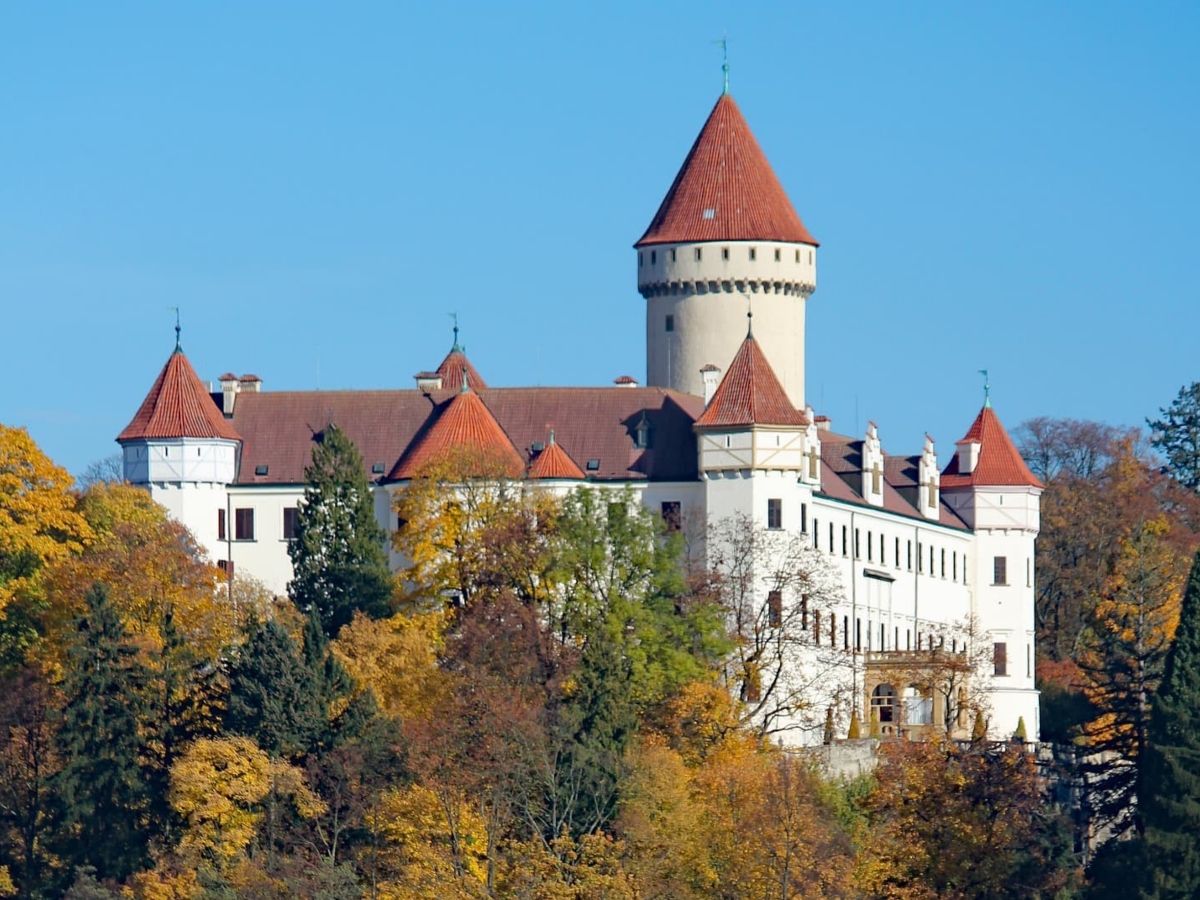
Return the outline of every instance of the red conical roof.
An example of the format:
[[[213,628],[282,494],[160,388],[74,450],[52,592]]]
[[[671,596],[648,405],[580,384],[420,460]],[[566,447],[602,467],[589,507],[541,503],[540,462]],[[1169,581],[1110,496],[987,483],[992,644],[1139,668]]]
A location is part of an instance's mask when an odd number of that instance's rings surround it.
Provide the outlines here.
[[[733,98],[727,94],[720,97],[643,237],[635,245],[726,240],[767,240],[818,245],[802,223]]]
[[[807,424],[807,420],[791,403],[756,340],[750,333],[743,342],[706,409],[695,423],[695,427],[721,427],[761,425],[802,426]]]
[[[408,479],[418,476],[427,465],[450,454],[461,454],[466,463],[477,459],[484,468],[490,468],[490,464],[496,464],[509,477],[518,477],[525,468],[524,461],[502,428],[477,394],[469,390],[456,394],[447,404],[429,429],[414,441],[395,468],[391,476],[395,479]]]
[[[237,432],[217,407],[182,351],[176,348],[163,368],[133,419],[117,438],[119,442],[145,439],[196,438],[221,438],[233,440],[241,440]]]
[[[962,440],[980,443],[979,455],[973,472],[960,475],[958,455],[954,456],[941,475],[940,484],[943,489],[979,485],[1044,487],[1032,473],[1011,440],[999,419],[990,405],[985,405]]]
[[[437,375],[441,376],[443,389],[454,390],[461,390],[463,386],[464,369],[469,387],[475,390],[487,390],[488,386],[467,358],[463,349],[456,343],[436,370]]]
[[[529,467],[527,475],[531,479],[568,479],[581,480],[585,479],[585,474],[562,448],[555,441],[552,433],[549,441],[542,451],[534,458]]]

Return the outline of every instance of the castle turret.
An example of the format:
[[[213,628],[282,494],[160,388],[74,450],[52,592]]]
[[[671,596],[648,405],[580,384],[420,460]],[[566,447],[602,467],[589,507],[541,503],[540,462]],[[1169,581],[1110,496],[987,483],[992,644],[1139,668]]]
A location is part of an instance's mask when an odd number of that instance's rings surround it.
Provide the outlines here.
[[[795,409],[804,409],[805,304],[816,285],[816,241],[800,220],[731,95],[721,95],[646,232],[637,242],[639,291],[647,300],[647,384],[704,395],[703,366],[727,368],[741,344],[746,310],[752,306],[764,352]]]
[[[201,382],[178,343],[134,417],[117,439],[123,450],[124,478],[131,483],[146,487],[156,501],[165,506],[176,520],[187,523],[204,549],[216,558],[225,558],[219,548],[227,539],[226,486],[235,480],[240,436]]]
[[[1034,595],[1034,542],[1039,530],[1039,504],[1043,486],[1026,465],[989,403],[984,405],[970,429],[957,444],[957,452],[941,475],[940,488],[942,498],[975,532],[976,559],[970,570],[972,608],[981,631],[991,644],[989,734],[995,738],[1010,738],[1023,718],[1029,739],[1036,740],[1040,729],[1037,691],[1035,687]]]

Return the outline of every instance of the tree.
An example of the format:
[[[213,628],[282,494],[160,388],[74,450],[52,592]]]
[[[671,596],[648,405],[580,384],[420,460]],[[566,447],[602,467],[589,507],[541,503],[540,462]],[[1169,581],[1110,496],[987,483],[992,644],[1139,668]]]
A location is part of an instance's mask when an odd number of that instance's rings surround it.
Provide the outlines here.
[[[1193,490],[1200,489],[1200,382],[1181,387],[1176,397],[1168,407],[1159,409],[1161,419],[1147,419],[1147,424],[1152,432],[1151,444],[1166,458],[1166,469],[1170,476],[1186,488]]]
[[[1179,617],[1181,591],[1188,561],[1165,542],[1168,524],[1161,516],[1142,524],[1123,540],[1120,553],[1092,609],[1079,664],[1087,677],[1085,689],[1098,714],[1084,726],[1082,737],[1090,751],[1083,764],[1090,782],[1092,811],[1100,824],[1119,835],[1140,827],[1136,812],[1137,765],[1147,745],[1151,702],[1163,675],[1167,656]]]
[[[85,490],[96,484],[120,484],[125,482],[123,453],[115,453],[108,456],[91,461],[77,479],[79,487]]]
[[[734,647],[725,660],[725,682],[742,701],[743,719],[765,736],[802,728],[811,732],[823,727],[825,711],[830,706],[841,709],[851,706],[853,687],[848,655],[833,645],[833,609],[841,602],[840,580],[823,556],[801,538],[763,529],[746,516],[736,516],[714,523],[706,540],[711,569],[706,590],[712,592],[726,612],[726,626]],[[813,704],[815,695],[823,695],[823,703]]]
[[[964,749],[930,743],[899,741],[881,745],[881,762],[875,773],[877,786],[865,800],[870,827],[859,869],[860,886],[867,898],[1013,898],[1054,898],[1078,877],[1070,853],[1070,842],[1058,812],[1045,804],[1033,758],[1012,744]]]
[[[348,436],[336,425],[329,424],[313,447],[311,465],[305,470],[306,490],[298,509],[295,536],[288,547],[294,574],[288,593],[298,608],[305,613],[315,610],[326,633],[333,638],[358,609],[377,619],[388,614],[393,584],[385,548],[386,534],[375,519],[374,502],[359,452]]]
[[[1196,844],[1200,828],[1200,553],[1194,558],[1182,604],[1179,623],[1168,657],[1162,683],[1154,698],[1147,745],[1142,759],[1139,803],[1144,823],[1144,841],[1153,888],[1147,895],[1158,900],[1196,897],[1200,892],[1200,845]]]
[[[144,696],[148,673],[137,660],[137,650],[128,639],[106,588],[97,583],[88,594],[86,611],[77,621],[78,638],[68,650],[66,673],[62,688],[66,699],[56,745],[65,763],[54,782],[61,808],[58,841],[64,859],[72,866],[92,866],[100,878],[124,879],[142,867],[147,858],[150,838],[148,812],[152,798],[144,775],[146,710]]]
[[[92,537],[91,529],[77,510],[70,475],[45,457],[25,429],[0,425],[0,622],[0,662],[19,662],[36,632],[28,609],[13,617],[6,609],[18,598],[33,608],[40,602],[43,572],[49,563],[80,551]]]

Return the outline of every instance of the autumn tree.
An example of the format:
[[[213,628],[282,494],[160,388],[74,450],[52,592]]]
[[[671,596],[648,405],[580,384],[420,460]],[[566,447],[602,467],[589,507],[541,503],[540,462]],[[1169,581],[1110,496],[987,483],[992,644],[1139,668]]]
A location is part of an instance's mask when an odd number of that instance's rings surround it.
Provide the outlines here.
[[[53,821],[54,790],[53,781],[61,764],[55,741],[58,696],[37,671],[25,668],[0,681],[0,692],[6,700],[0,707],[0,863],[6,863],[16,882],[15,894],[24,900],[35,896],[52,862],[48,852],[48,839]]]
[[[1200,891],[1200,850],[1195,839],[1200,832],[1200,553],[1194,558],[1182,604],[1179,624],[1168,656],[1161,686],[1154,697],[1148,739],[1141,761],[1141,781],[1138,801],[1144,825],[1144,839],[1152,885],[1146,896],[1159,900],[1195,897]]]
[[[24,429],[0,425],[0,663],[12,665],[20,662],[28,646],[36,639],[35,612],[41,599],[43,575],[48,564],[81,551],[91,538],[91,529],[77,510],[70,475],[48,459]],[[12,609],[15,600],[22,601]]]
[[[1147,745],[1152,700],[1164,673],[1166,660],[1178,621],[1187,560],[1165,542],[1168,523],[1161,516],[1148,521],[1122,541],[1121,551],[1092,610],[1079,663],[1086,676],[1086,691],[1098,714],[1083,727],[1083,738],[1090,751],[1084,765],[1091,784],[1091,809],[1098,822],[1118,835],[1138,826],[1135,801],[1138,763]]]
[[[356,610],[377,618],[388,614],[392,589],[392,578],[385,549],[386,534],[376,521],[373,498],[358,449],[344,431],[331,423],[320,435],[312,450],[312,462],[305,470],[306,492],[298,508],[295,537],[287,546],[294,570],[288,594],[302,612],[315,611],[326,633],[332,637],[349,621]]]
[[[1147,424],[1152,432],[1151,442],[1155,449],[1162,453],[1166,461],[1166,469],[1173,479],[1190,490],[1200,489],[1200,381],[1181,387],[1176,397],[1168,406],[1159,410],[1161,419],[1147,419]]]
[[[144,865],[151,837],[148,814],[152,798],[142,771],[146,750],[144,689],[148,678],[105,587],[97,583],[87,595],[85,613],[77,619],[77,640],[69,647],[63,690],[65,701],[56,747],[64,762],[54,784],[60,806],[58,844],[64,860],[72,866],[92,866],[101,878],[123,879]]]
[[[1065,824],[1053,808],[1046,805],[1033,758],[1013,744],[962,749],[923,742],[889,742],[881,747],[881,762],[874,775],[878,786],[864,800],[870,831],[859,866],[858,882],[866,898],[1013,898],[1053,898],[1077,879]]]

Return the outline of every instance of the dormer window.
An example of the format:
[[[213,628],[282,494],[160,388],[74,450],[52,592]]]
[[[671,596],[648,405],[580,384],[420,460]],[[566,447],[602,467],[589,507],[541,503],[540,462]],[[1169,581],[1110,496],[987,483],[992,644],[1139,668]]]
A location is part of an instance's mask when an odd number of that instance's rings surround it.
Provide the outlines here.
[[[634,444],[636,449],[650,449],[652,441],[652,429],[644,412],[641,418],[635,427],[634,432]]]

